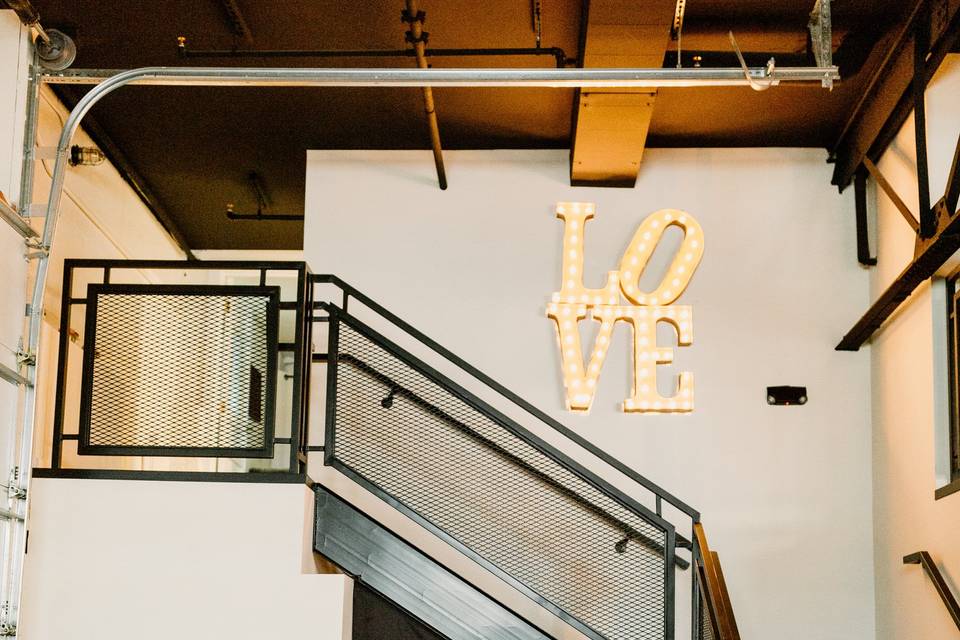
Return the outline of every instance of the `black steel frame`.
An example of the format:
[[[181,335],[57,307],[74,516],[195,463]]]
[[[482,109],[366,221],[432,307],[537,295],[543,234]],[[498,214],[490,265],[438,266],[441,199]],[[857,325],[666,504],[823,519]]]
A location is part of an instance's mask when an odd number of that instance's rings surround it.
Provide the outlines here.
[[[935,12],[931,0],[918,0],[846,126],[834,150],[837,164],[832,182],[842,189],[855,180],[858,251],[858,260],[865,265],[875,264],[868,247],[863,167],[873,167],[872,163],[885,151],[910,114],[914,113],[914,130],[917,154],[918,208],[919,224],[914,258],[840,341],[835,349],[843,351],[857,351],[919,286],[933,276],[960,247],[960,215],[956,210],[960,189],[960,139],[957,144],[944,195],[936,203],[931,203],[929,179],[925,114],[925,89],[946,55],[960,42],[960,5],[944,2],[943,11]],[[873,95],[875,86],[883,86],[883,96]],[[885,106],[868,103],[868,99],[885,104]],[[883,76],[891,68],[890,79]]]
[[[945,282],[946,290],[948,341],[948,367],[950,420],[949,421],[950,483],[935,490],[935,498],[939,499],[960,492],[960,376],[960,341],[960,297],[960,291],[957,286],[960,274],[955,274]]]
[[[261,482],[303,482],[306,477],[307,428],[310,349],[312,293],[307,266],[304,262],[262,261],[111,260],[90,259],[66,259],[64,263],[53,428],[51,469],[34,469],[35,476],[167,480],[203,480]],[[110,285],[112,270],[196,270],[259,271],[259,285],[236,288],[252,291],[265,289],[269,272],[295,272],[297,279],[296,300],[277,300],[276,312],[293,312],[295,316],[295,330],[293,343],[277,342],[277,352],[294,352],[293,386],[290,437],[279,437],[272,433],[269,446],[286,445],[290,449],[286,471],[273,473],[192,472],[166,471],[151,472],[90,469],[67,469],[62,467],[63,441],[81,440],[81,434],[64,433],[64,429],[71,318],[73,307],[87,305],[91,297],[75,298],[72,293],[76,270],[101,270],[103,285]],[[223,457],[210,454],[210,449],[203,449],[201,453],[179,452],[166,448],[154,453],[124,451],[125,455],[145,455]],[[171,285],[178,292],[210,290],[199,285]],[[250,458],[264,457],[250,454],[246,448],[241,455],[228,456]],[[78,454],[85,455],[80,449],[78,441]],[[96,454],[106,453],[97,449]]]
[[[465,360],[414,327],[335,275],[327,274],[312,274],[309,281],[314,284],[331,284],[342,291],[340,310],[347,313],[350,299],[355,300],[388,322],[413,338],[525,411],[596,457],[646,489],[656,497],[658,515],[660,515],[662,502],[666,502],[696,522],[700,522],[700,513],[695,509],[652,481],[648,479],[556,420]],[[680,547],[691,549],[690,540],[680,539]],[[314,310],[323,309],[324,303],[314,302]],[[313,321],[324,321],[322,317],[314,317]]]
[[[320,303],[320,308],[328,313],[329,329],[324,464],[333,467],[459,551],[591,638],[603,640],[593,629],[465,545],[456,538],[341,461],[336,456],[336,404],[333,400],[337,394],[338,325],[342,323],[372,341],[398,359],[450,392],[460,400],[491,419],[515,436],[574,473],[593,487],[663,532],[665,536],[664,562],[664,602],[665,640],[672,640],[674,623],[674,571],[676,536],[674,525],[662,518],[530,432],[473,394],[357,319],[333,304]]]
[[[189,285],[89,284],[86,296],[86,312],[80,407],[78,454],[85,455],[265,458],[272,458],[274,454],[275,405],[278,347],[278,307],[280,290],[277,286],[263,287],[203,285]],[[137,446],[119,446],[91,445],[90,440],[93,405],[92,401],[96,347],[97,312],[99,296],[111,294],[202,296],[240,296],[263,297],[267,299],[266,335],[267,341],[267,363],[263,423],[263,444],[258,448]]]
[[[690,519],[692,525],[701,522],[698,511],[571,430],[417,329],[335,275],[317,274],[310,277],[311,284],[331,284],[342,292],[338,303],[315,301],[312,306],[314,322],[328,322],[329,326],[327,354],[315,354],[314,359],[328,363],[326,384],[327,412],[325,417],[324,462],[350,478],[483,566],[488,564],[441,530],[340,462],[336,457],[335,402],[337,383],[338,323],[343,322],[384,348],[390,353],[448,389],[452,387],[457,397],[491,417],[515,435],[568,468],[602,492],[655,525],[663,524],[668,532],[665,569],[665,602],[670,614],[666,618],[665,638],[674,639],[675,568],[685,569],[691,564],[674,553],[676,546],[694,551],[695,543],[692,533],[689,539],[677,533],[674,525],[663,518],[662,506],[665,502]],[[529,414],[653,494],[656,507],[651,511],[534,435],[430,366],[373,330],[348,312],[351,299],[422,344]],[[569,616],[494,567],[491,571],[570,623]],[[694,606],[692,613],[692,635],[697,638],[699,619],[698,607]],[[694,604],[700,601],[699,581],[693,577],[691,593]],[[584,631],[584,626],[572,620],[574,626]],[[596,635],[586,627],[588,635]]]
[[[308,482],[306,472],[307,452],[324,451],[324,461],[430,531],[455,548],[590,637],[599,638],[594,631],[511,576],[492,566],[458,541],[340,462],[336,456],[335,400],[337,387],[338,329],[341,322],[382,347],[391,354],[494,421],[515,436],[569,470],[585,482],[664,533],[664,545],[636,534],[630,538],[651,550],[663,554],[664,639],[675,639],[675,570],[689,567],[691,563],[675,554],[678,546],[696,552],[695,540],[678,534],[675,525],[663,516],[664,501],[694,524],[700,521],[699,512],[569,429],[334,275],[311,275],[303,262],[178,261],[69,259],[65,261],[61,312],[51,468],[34,470],[35,477],[252,482]],[[289,469],[278,473],[241,473],[138,471],[62,468],[63,441],[80,439],[80,434],[64,434],[65,393],[68,373],[67,361],[71,313],[73,306],[90,304],[98,285],[84,298],[73,298],[74,274],[81,269],[101,271],[103,285],[110,285],[111,270],[158,269],[260,271],[259,287],[265,287],[268,271],[295,271],[297,275],[297,301],[277,301],[277,310],[296,313],[296,329],[293,343],[277,343],[277,350],[295,352],[293,381],[294,391],[290,438],[274,436],[272,444],[290,445]],[[350,314],[347,307],[353,300],[554,430],[651,493],[656,507],[648,508],[512,420],[498,410]],[[326,430],[324,447],[308,446],[307,424],[310,365],[313,360],[328,360]],[[328,354],[311,354],[312,327],[314,322],[329,322]],[[331,284],[341,291],[339,302],[314,302],[314,287],[320,284]],[[699,603],[699,583],[695,576],[692,581],[693,603]],[[694,639],[698,628],[698,606],[693,607]]]

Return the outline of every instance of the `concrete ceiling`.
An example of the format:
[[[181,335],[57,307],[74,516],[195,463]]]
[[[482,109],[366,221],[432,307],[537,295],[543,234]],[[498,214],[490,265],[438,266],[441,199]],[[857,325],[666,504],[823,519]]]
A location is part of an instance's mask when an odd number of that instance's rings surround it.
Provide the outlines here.
[[[274,213],[302,213],[306,149],[428,149],[429,142],[419,89],[344,89],[128,87],[108,97],[90,113],[101,132],[119,148],[194,249],[235,248],[298,248],[303,240],[301,222],[228,221],[224,207],[231,201],[239,212],[256,211],[256,199],[247,177],[252,170],[261,176]],[[363,2],[295,1],[279,3],[244,0],[167,0],[163,2],[105,2],[101,0],[33,0],[46,26],[59,28],[75,37],[79,51],[73,68],[128,68],[140,66],[414,66],[413,59],[181,59],[177,51],[177,36],[186,36],[188,49],[405,49],[404,26],[399,19],[401,0]],[[835,51],[844,80],[830,93],[816,86],[783,86],[759,94],[747,88],[662,89],[656,95],[646,146],[830,146],[835,140],[881,51],[877,44],[895,27],[907,6],[894,0],[834,0]],[[569,148],[578,100],[573,91],[552,89],[437,89],[434,93],[444,148]],[[701,54],[704,66],[732,65],[726,31],[732,28],[751,63],[775,55],[781,64],[808,64],[806,24],[813,0],[688,0],[682,45],[686,55]],[[422,0],[430,48],[534,46],[530,0],[497,0],[486,2]],[[542,46],[563,48],[569,58],[578,58],[589,11],[582,0],[542,0]],[[433,66],[553,66],[554,58],[546,57],[432,58]],[[239,8],[251,38],[237,38],[225,6]],[[59,87],[60,96],[70,105],[83,93],[83,87]],[[674,65],[676,42],[667,41],[664,65]]]

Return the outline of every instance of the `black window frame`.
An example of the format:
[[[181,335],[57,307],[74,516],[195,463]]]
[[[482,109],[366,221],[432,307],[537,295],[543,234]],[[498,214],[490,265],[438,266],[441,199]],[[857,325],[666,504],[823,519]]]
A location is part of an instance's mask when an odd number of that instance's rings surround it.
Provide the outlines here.
[[[935,497],[939,499],[960,491],[960,372],[960,322],[960,271],[954,273],[945,281],[946,291],[946,304],[948,339],[949,418],[949,431],[950,483],[936,490]]]

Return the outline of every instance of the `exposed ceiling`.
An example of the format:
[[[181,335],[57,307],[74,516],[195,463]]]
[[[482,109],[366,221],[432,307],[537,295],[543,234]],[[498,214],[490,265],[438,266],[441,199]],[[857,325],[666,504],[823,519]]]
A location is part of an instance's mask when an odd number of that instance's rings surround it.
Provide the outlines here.
[[[128,87],[105,98],[91,113],[92,120],[123,154],[193,249],[238,248],[298,248],[302,242],[301,222],[227,220],[226,203],[233,202],[238,212],[255,212],[258,202],[247,175],[257,172],[270,199],[269,213],[302,213],[307,149],[429,149],[420,90],[396,88],[246,88]],[[176,37],[186,36],[188,49],[406,49],[405,25],[399,21],[402,0],[361,2],[220,0],[145,2],[105,2],[101,0],[33,0],[45,26],[58,28],[75,37],[78,53],[73,68],[129,68],[143,66],[415,66],[412,58],[311,59],[307,58],[181,58]],[[833,0],[835,57],[844,79],[831,93],[816,86],[783,86],[759,93],[747,88],[660,89],[649,126],[648,146],[832,146],[884,48],[876,45],[898,25],[906,4],[895,0]],[[450,88],[434,90],[444,149],[570,148],[575,104],[574,91],[558,89]],[[780,65],[809,64],[806,27],[813,0],[688,0],[683,35],[684,64],[701,54],[703,67],[732,65],[727,29],[735,33],[750,62],[762,64],[772,53]],[[430,48],[533,47],[535,42],[530,0],[494,0],[486,2],[422,0]],[[579,58],[583,17],[589,14],[585,0],[542,0],[542,44],[562,48],[569,58]],[[430,58],[433,66],[554,66],[554,57]],[[249,30],[249,39],[236,36],[227,6],[236,6]],[[83,87],[59,86],[61,97],[71,106],[84,91]],[[664,65],[675,65],[676,41],[668,42]]]

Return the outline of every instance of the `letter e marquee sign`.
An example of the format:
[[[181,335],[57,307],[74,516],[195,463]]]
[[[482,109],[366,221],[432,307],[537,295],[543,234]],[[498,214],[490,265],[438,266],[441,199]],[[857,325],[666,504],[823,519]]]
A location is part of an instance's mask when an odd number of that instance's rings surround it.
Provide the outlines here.
[[[673,305],[686,288],[701,260],[704,246],[702,229],[695,219],[684,211],[665,209],[651,214],[638,227],[622,258],[617,271],[609,271],[606,284],[603,289],[587,289],[583,284],[584,242],[585,223],[595,215],[595,205],[591,203],[557,203],[556,214],[564,223],[561,290],[553,294],[546,315],[555,322],[559,341],[567,407],[571,411],[586,412],[590,409],[615,325],[619,320],[630,324],[633,337],[633,383],[631,395],[623,401],[623,411],[642,413],[683,413],[692,411],[694,400],[693,373],[681,372],[675,395],[667,397],[660,396],[656,382],[656,366],[673,362],[673,348],[657,347],[657,325],[664,322],[676,331],[678,346],[690,346],[693,338],[692,308],[688,305]],[[651,293],[639,290],[639,279],[666,229],[675,225],[684,232],[684,237],[662,282]],[[588,315],[600,324],[594,347],[585,363],[578,325]],[[629,304],[620,304],[622,295]]]

